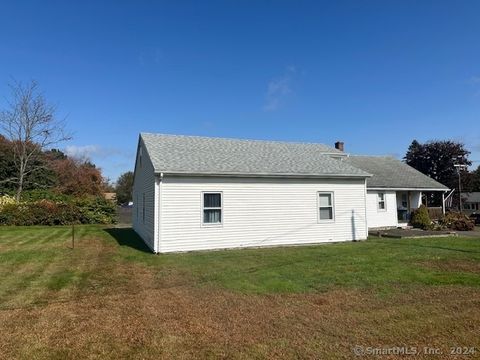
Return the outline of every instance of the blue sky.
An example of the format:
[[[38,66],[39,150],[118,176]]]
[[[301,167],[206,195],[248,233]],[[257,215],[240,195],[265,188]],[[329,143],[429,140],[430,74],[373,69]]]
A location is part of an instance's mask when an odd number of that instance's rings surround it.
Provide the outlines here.
[[[7,83],[13,78],[23,81],[37,80],[48,99],[58,105],[58,115],[67,117],[68,126],[74,133],[74,139],[63,146],[72,154],[88,154],[112,180],[133,166],[138,133],[142,131],[181,134],[333,143],[337,140],[344,140],[347,152],[365,154],[391,154],[402,158],[411,140],[450,139],[463,141],[473,153],[472,160],[480,160],[480,1],[474,1],[199,1],[12,1],[1,4],[0,23],[0,104],[8,93]]]

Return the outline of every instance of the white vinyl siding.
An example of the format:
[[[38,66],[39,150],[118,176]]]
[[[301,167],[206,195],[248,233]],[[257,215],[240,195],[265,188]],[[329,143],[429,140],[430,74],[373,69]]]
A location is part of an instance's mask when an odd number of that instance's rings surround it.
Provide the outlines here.
[[[365,179],[352,180],[284,179],[189,177],[164,176],[160,204],[161,219],[159,252],[167,252],[242,247],[306,244],[367,239],[365,215]],[[222,226],[203,226],[202,221],[203,199],[201,193],[216,193],[221,192]],[[318,193],[335,193],[331,200],[334,204],[335,222],[331,221],[323,222],[319,221]]]
[[[133,206],[133,228],[151,249],[155,252],[155,178],[153,166],[148,156],[144,156],[146,152],[142,150],[143,146],[143,142],[139,142],[139,149],[137,152],[137,159],[134,179],[133,192],[134,205]],[[142,157],[141,163],[140,161],[140,157]]]
[[[396,191],[375,191],[367,190],[367,220],[369,228],[394,227],[398,226],[397,206]],[[380,198],[379,193],[384,194],[385,209],[379,209],[379,200]]]

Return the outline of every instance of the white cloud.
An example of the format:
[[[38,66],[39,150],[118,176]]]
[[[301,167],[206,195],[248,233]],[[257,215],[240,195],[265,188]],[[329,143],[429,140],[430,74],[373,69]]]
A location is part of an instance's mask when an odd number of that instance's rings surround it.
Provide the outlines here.
[[[480,84],[480,76],[473,76],[470,78],[470,82],[474,84]]]
[[[75,145],[70,145],[65,148],[65,152],[67,156],[75,158],[86,159],[90,159],[94,158],[101,159],[117,155],[122,155],[123,151],[119,149],[111,148],[106,148],[99,145],[81,145],[83,146]]]
[[[286,69],[283,75],[277,78],[273,79],[268,83],[265,103],[263,107],[264,111],[274,111],[278,109],[287,96],[293,92],[292,88],[292,84],[294,77],[296,74],[296,69],[293,65],[286,68]]]
[[[140,67],[143,67],[148,66],[153,64],[157,65],[161,63],[164,57],[164,53],[163,52],[160,48],[156,47],[152,48],[145,49],[139,52],[137,56],[137,60]]]

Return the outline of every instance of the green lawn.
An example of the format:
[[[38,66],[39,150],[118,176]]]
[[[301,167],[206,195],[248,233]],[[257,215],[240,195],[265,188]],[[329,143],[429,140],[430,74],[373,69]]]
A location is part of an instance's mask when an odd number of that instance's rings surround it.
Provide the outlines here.
[[[449,346],[480,346],[480,239],[471,238],[389,239],[372,239],[362,242],[299,247],[250,249],[161,255],[152,255],[131,229],[107,229],[97,226],[77,226],[75,248],[71,249],[71,227],[1,227],[0,233],[0,332],[0,358],[171,358],[209,357],[248,358],[289,358],[294,357],[351,358],[354,345],[371,346],[387,345],[394,346],[441,346],[446,352]]]

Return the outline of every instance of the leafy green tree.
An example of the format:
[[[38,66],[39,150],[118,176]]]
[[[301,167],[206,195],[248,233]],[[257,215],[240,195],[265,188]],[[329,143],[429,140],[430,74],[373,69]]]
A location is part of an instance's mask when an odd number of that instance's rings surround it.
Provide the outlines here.
[[[478,166],[476,170],[469,172],[462,180],[462,187],[465,192],[480,192],[480,166]]]
[[[17,170],[15,161],[14,144],[10,141],[1,135],[0,136],[0,193],[14,193],[17,188],[18,171]],[[52,187],[56,182],[56,176],[50,166],[50,159],[47,153],[40,153],[31,161],[31,166],[37,170],[29,172],[25,175],[23,190],[42,189],[46,189]]]
[[[436,180],[451,189],[458,189],[458,168],[454,165],[463,165],[470,166],[471,162],[468,158],[470,153],[462,143],[456,142],[450,140],[440,141],[429,141],[423,144],[418,142],[417,140],[413,140],[404,158],[407,164]],[[440,203],[440,194],[430,194],[430,199],[429,204],[432,201],[438,204]],[[462,170],[462,177],[468,176],[468,170]]]
[[[122,174],[117,181],[116,188],[116,192],[117,200],[119,204],[123,204],[127,203],[132,200],[133,183],[134,175],[133,171],[129,171]]]
[[[15,188],[15,181],[16,175],[14,158],[13,145],[10,141],[7,140],[4,136],[0,135],[0,194],[5,193],[12,192]]]

